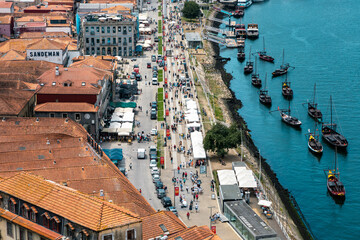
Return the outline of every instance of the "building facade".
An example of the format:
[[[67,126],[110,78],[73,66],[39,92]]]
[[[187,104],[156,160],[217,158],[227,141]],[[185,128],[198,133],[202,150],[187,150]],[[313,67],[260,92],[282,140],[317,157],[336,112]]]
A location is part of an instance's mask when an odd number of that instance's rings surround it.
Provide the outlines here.
[[[128,15],[95,15],[93,14],[84,16],[82,20],[82,35],[83,51],[84,55],[107,55],[128,57],[134,55],[138,25],[136,17]]]

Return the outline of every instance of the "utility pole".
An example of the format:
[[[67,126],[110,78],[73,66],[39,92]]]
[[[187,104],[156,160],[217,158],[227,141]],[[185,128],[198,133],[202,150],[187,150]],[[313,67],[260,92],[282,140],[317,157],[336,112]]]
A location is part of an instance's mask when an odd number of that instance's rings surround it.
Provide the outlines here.
[[[212,218],[211,220],[212,214],[212,209],[216,207],[213,206],[208,207],[210,210],[210,230],[212,226]]]

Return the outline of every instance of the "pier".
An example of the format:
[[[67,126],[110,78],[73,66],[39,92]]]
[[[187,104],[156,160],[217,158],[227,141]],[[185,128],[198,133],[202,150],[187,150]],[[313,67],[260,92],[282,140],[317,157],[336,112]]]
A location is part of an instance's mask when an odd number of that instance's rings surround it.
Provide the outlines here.
[[[224,20],[212,17],[209,17],[208,20],[216,22],[222,24],[224,24],[229,27],[235,27],[236,23],[235,21],[230,21],[230,18],[229,21]]]

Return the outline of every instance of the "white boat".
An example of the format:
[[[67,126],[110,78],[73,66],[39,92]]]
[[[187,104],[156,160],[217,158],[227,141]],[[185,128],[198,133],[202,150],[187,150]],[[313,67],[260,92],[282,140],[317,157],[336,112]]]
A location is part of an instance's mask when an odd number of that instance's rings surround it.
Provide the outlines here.
[[[244,8],[251,6],[252,2],[252,0],[238,0],[238,6],[242,7],[246,7]]]
[[[259,34],[258,28],[258,24],[250,24],[249,22],[247,30],[247,37],[250,38],[258,38]]]

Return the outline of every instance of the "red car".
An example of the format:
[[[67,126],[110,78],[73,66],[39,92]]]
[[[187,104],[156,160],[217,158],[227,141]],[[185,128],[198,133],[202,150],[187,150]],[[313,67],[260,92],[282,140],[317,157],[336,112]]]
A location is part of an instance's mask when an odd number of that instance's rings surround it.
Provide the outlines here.
[[[147,63],[147,68],[151,68],[151,66],[152,68],[151,63]]]

